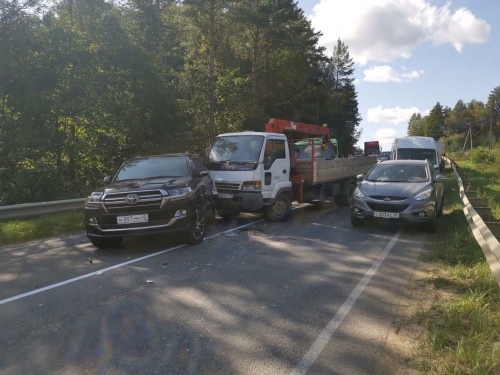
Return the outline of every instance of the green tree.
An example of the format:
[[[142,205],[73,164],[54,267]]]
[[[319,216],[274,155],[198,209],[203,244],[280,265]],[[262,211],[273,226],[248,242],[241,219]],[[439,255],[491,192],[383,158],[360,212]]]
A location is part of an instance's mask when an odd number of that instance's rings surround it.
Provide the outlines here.
[[[428,116],[423,119],[422,127],[423,135],[425,136],[432,137],[435,139],[439,139],[443,136],[445,127],[445,116],[446,110],[438,101],[435,106],[431,110]]]
[[[408,136],[423,136],[424,132],[423,133],[422,115],[419,113],[414,113],[410,118],[407,132]]]
[[[332,127],[335,137],[339,140],[341,152],[346,155],[351,151],[353,146],[359,137],[358,129],[361,118],[358,109],[357,95],[354,84],[354,63],[349,53],[347,46],[339,39],[335,47],[331,58],[326,61],[323,66],[323,82],[322,89],[326,95],[321,100],[320,123],[325,123]]]

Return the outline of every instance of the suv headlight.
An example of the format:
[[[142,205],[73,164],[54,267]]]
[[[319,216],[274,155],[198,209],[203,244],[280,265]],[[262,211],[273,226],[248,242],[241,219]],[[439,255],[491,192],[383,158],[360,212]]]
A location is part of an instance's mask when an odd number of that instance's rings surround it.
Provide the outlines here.
[[[364,197],[366,195],[360,191],[362,190],[360,190],[357,186],[353,194],[355,197],[360,199]]]
[[[182,198],[189,197],[192,195],[192,191],[191,187],[181,187],[183,188],[167,189],[167,191],[169,195],[170,196],[168,197],[181,199]]]
[[[100,202],[101,197],[103,196],[103,192],[92,192],[91,195],[88,196],[86,202],[86,204],[99,204]]]
[[[432,189],[428,189],[419,193],[412,198],[417,201],[421,201],[429,199],[432,193]]]

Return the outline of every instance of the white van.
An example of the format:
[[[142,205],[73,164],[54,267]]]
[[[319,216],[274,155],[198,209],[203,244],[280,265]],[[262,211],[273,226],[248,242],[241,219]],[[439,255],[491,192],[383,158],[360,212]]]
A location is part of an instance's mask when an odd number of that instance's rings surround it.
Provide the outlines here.
[[[445,164],[443,157],[444,151],[444,143],[441,141],[435,141],[436,148],[437,152],[437,156],[439,164],[439,169],[441,173],[444,170]]]
[[[437,172],[439,169],[439,163],[440,161],[437,155],[436,145],[434,140],[432,137],[416,136],[409,136],[407,137],[395,138],[392,145],[391,154],[391,159],[400,160],[406,159],[419,160],[429,160]]]

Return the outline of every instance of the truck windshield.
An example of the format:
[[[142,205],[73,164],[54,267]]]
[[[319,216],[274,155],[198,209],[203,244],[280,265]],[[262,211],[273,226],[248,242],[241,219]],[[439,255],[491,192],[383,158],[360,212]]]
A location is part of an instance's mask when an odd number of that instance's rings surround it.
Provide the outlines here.
[[[417,160],[428,160],[434,164],[436,164],[436,153],[435,149],[413,148],[400,149],[397,150],[397,159],[402,160],[406,159]]]
[[[239,162],[258,162],[259,160],[262,148],[264,137],[259,135],[239,135],[237,136],[225,136],[217,137],[210,150],[209,157],[211,162],[241,161]]]
[[[190,175],[190,170],[186,158],[181,156],[176,157],[155,157],[135,159],[126,162],[118,172],[115,178],[115,182],[126,180],[144,179],[148,179],[162,177],[181,177]]]

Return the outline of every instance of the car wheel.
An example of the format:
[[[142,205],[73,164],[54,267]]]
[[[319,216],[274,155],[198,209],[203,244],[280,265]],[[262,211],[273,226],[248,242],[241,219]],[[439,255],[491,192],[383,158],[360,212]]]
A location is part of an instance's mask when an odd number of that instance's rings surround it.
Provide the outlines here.
[[[362,219],[357,218],[353,216],[351,216],[351,223],[353,227],[359,227],[363,225],[363,223]]]
[[[267,207],[266,212],[266,216],[269,221],[274,222],[280,222],[286,220],[290,214],[292,209],[292,205],[290,200],[286,194],[280,194],[271,205]]]
[[[443,194],[439,208],[437,214],[438,217],[442,217],[443,216],[444,204],[444,194]]]
[[[437,213],[435,209],[434,212],[434,213],[431,221],[430,221],[425,224],[425,228],[428,233],[434,233],[436,232],[437,224]]]
[[[187,233],[187,239],[190,244],[198,244],[202,242],[206,234],[207,220],[204,210],[199,206],[195,206],[192,213],[191,218],[191,224],[188,232]]]
[[[101,249],[112,248],[119,246],[123,239],[122,237],[104,238],[102,238],[88,237],[91,243],[96,247]]]

